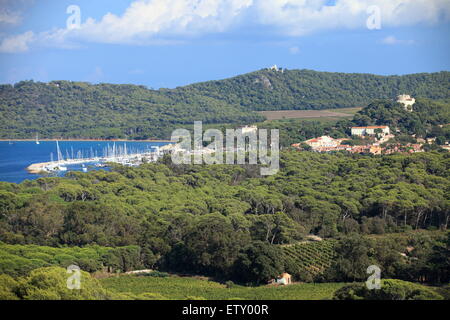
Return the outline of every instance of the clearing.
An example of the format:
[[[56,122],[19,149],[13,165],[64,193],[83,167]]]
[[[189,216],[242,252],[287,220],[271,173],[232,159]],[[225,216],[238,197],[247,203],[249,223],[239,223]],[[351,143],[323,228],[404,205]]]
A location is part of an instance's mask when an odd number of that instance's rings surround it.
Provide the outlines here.
[[[352,118],[354,114],[363,108],[343,108],[341,109],[312,110],[290,110],[268,111],[260,111],[259,113],[266,117],[268,121],[269,120],[292,119],[305,119],[330,118]]]

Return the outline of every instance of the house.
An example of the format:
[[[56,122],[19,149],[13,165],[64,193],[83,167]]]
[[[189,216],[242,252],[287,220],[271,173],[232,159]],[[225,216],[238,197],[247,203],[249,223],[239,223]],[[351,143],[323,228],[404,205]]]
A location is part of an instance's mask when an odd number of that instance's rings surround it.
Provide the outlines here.
[[[370,146],[369,152],[372,154],[377,155],[381,155],[382,153],[382,148],[381,146],[377,146],[374,145]]]
[[[321,136],[321,137],[310,139],[300,143],[293,144],[290,146],[301,149],[301,144],[303,143],[309,145],[313,151],[320,152],[344,151],[346,150],[348,151],[352,148],[346,145],[342,145],[342,141],[350,140],[346,138],[335,139],[329,136]]]
[[[310,139],[303,142],[310,146],[314,149],[322,147],[336,147],[340,145],[341,141],[337,139],[333,139],[332,137],[326,136],[321,136],[321,137]]]
[[[399,95],[397,98],[397,102],[403,104],[406,111],[412,112],[413,110],[413,106],[415,103],[415,99],[408,95],[402,94],[404,95]]]
[[[426,142],[426,140],[422,138],[416,138],[416,140],[418,143],[425,144]]]
[[[276,279],[273,279],[270,283],[283,285],[288,285],[292,284],[292,276],[289,274],[285,272],[281,274],[281,276]]]
[[[385,136],[390,134],[390,128],[387,126],[367,126],[363,127],[352,127],[351,130],[351,134],[355,136],[376,135],[378,130],[381,130],[381,134]]]

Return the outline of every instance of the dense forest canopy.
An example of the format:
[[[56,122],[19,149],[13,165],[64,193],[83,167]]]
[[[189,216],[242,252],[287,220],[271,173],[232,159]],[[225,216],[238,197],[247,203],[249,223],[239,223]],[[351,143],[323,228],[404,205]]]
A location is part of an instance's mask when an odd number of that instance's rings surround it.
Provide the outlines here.
[[[95,245],[112,247],[138,246],[137,265],[171,271],[206,274],[263,284],[268,275],[275,275],[284,269],[295,273],[298,268],[293,260],[280,258],[283,263],[252,265],[258,261],[251,258],[260,255],[270,262],[284,256],[277,246],[295,244],[303,240],[308,233],[335,239],[349,235],[380,235],[424,228],[432,230],[447,228],[449,220],[449,173],[450,159],[448,154],[433,152],[409,155],[370,156],[283,151],[280,173],[269,177],[261,177],[256,166],[199,165],[174,166],[168,158],[159,163],[146,164],[136,168],[117,166],[112,171],[72,172],[65,178],[43,178],[18,184],[0,183],[0,241],[10,244],[33,244],[49,246],[80,246]],[[364,271],[344,268],[348,260],[355,260],[348,247],[336,245],[335,249],[345,261],[332,268],[329,275],[322,275],[332,282],[364,278]],[[124,266],[114,262],[118,255],[137,256],[134,247],[119,252],[100,251],[92,252],[91,260],[82,262],[94,269],[101,263],[127,270]],[[353,241],[365,251],[364,261],[387,259],[383,250],[389,250],[389,257],[401,258],[397,248],[381,245],[375,257],[367,241],[356,237]],[[428,252],[421,254],[421,263],[433,258],[432,253],[439,254],[438,268],[447,268],[448,258],[442,241],[433,249],[434,242],[426,239],[427,247],[419,243],[417,247]],[[393,275],[401,274],[404,279],[417,281],[421,276],[439,283],[448,273],[436,280],[432,275],[436,273],[419,265],[413,270],[396,269]],[[242,280],[243,271],[236,276],[235,269],[243,270],[244,266],[261,270],[260,274]],[[2,268],[16,272],[11,261],[19,261],[17,257],[10,256]],[[77,259],[75,252],[68,249],[66,260]],[[41,257],[42,267],[51,258]],[[24,268],[37,261],[23,262]],[[398,268],[388,260],[386,266]]]
[[[54,81],[47,83],[24,81],[11,85],[0,85],[0,138],[31,138],[38,132],[42,138],[122,138],[139,139],[158,138],[167,139],[175,127],[191,125],[194,120],[200,120],[207,124],[231,123],[238,124],[257,122],[265,119],[255,110],[319,109],[364,106],[375,99],[392,99],[402,93],[407,93],[419,98],[442,99],[449,98],[450,72],[396,76],[381,76],[366,74],[350,74],[319,72],[307,70],[291,70],[277,71],[266,69],[228,79],[194,84],[173,89],[152,90],[143,86],[129,85],[100,84],[94,85],[82,82]]]

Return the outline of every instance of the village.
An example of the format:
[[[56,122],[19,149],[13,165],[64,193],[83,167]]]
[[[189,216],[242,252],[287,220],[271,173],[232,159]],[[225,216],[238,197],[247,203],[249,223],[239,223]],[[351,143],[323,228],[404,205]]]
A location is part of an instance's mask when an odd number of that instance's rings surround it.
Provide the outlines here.
[[[300,150],[310,150],[316,152],[325,152],[346,151],[352,153],[363,153],[376,155],[398,153],[411,153],[424,152],[424,144],[431,144],[435,142],[435,138],[430,138],[426,139],[413,136],[417,143],[410,143],[402,144],[397,142],[389,143],[395,138],[395,134],[393,134],[390,127],[385,125],[369,126],[351,127],[351,134],[352,138],[335,138],[328,136],[323,136],[314,138],[298,143],[292,144],[291,146]],[[397,102],[402,103],[406,112],[413,112],[413,106],[416,100],[408,95],[401,95],[397,97]],[[441,148],[450,151],[450,147],[448,143]],[[359,143],[355,144],[353,140],[357,140]]]

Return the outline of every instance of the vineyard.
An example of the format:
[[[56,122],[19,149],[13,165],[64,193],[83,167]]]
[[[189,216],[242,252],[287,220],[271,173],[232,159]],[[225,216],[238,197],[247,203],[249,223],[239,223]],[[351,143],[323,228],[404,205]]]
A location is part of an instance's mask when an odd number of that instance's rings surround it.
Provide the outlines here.
[[[124,275],[100,279],[102,286],[111,292],[127,296],[138,296],[144,299],[154,299],[158,300],[162,299],[217,300],[239,300],[243,299],[254,300],[317,300],[332,299],[333,293],[345,285],[345,283],[307,283],[295,284],[288,286],[271,286],[247,287],[236,285],[229,287],[221,283],[188,277],[184,277],[172,276],[163,278],[159,277],[135,276],[122,276]]]
[[[337,241],[333,240],[323,240],[325,241],[307,242],[284,246],[282,247],[285,258],[289,262],[289,272],[298,280],[312,280],[323,273],[326,269],[330,267],[335,255],[334,247]]]

